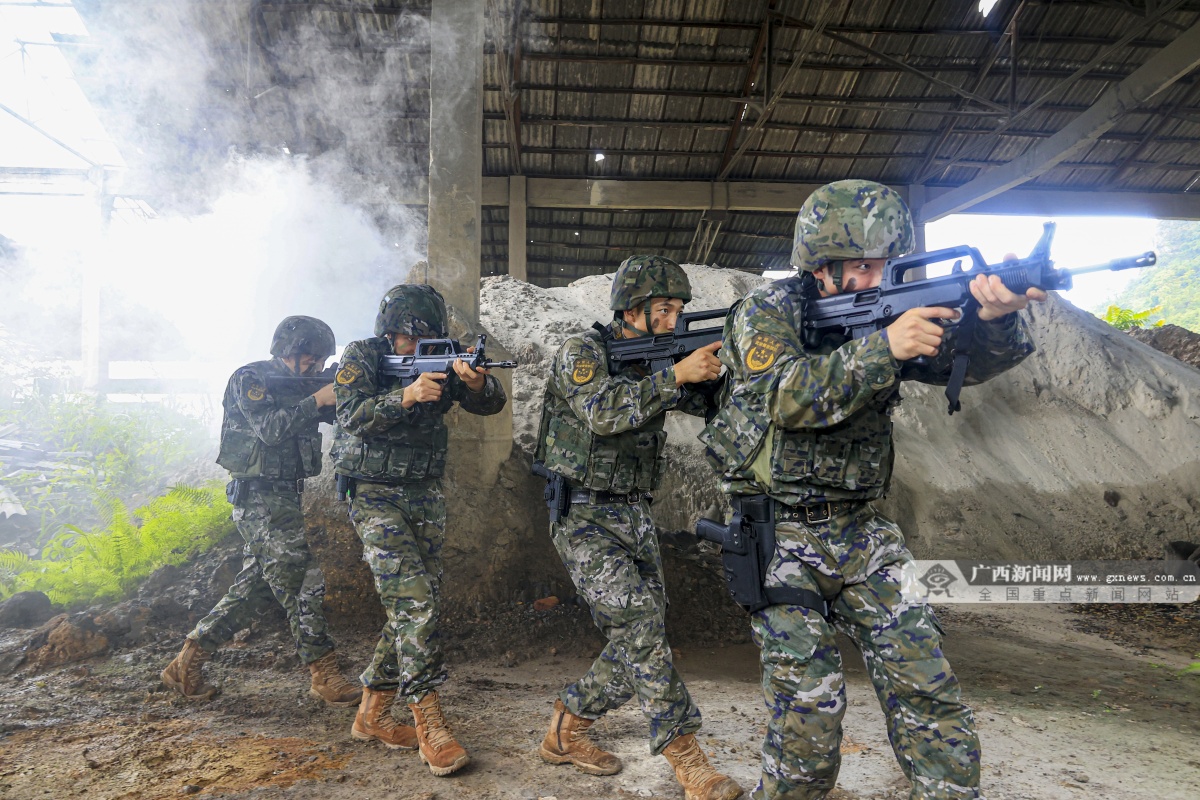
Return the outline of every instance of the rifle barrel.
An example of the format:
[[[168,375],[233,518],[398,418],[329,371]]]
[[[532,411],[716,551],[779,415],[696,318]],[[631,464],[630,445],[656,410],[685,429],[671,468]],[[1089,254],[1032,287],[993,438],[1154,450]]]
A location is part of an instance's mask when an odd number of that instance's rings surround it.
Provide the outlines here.
[[[1117,259],[1101,264],[1066,270],[1070,275],[1076,275],[1102,271],[1118,271],[1127,269],[1148,267],[1156,264],[1156,254],[1152,251],[1148,251],[1139,256],[1129,257]]]

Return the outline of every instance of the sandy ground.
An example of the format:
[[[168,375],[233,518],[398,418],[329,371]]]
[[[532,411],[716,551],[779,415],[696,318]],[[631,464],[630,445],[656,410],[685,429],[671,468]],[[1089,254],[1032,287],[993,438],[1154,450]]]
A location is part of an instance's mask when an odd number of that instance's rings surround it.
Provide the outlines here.
[[[0,692],[0,797],[15,799],[84,796],[98,800],[198,797],[257,798],[508,798],[523,800],[544,798],[683,797],[665,761],[648,753],[645,724],[637,708],[626,707],[595,726],[598,741],[624,759],[624,772],[600,779],[542,763],[536,753],[556,690],[583,672],[599,644],[580,608],[559,608],[557,625],[541,636],[540,654],[523,661],[512,652],[472,655],[471,640],[452,641],[452,676],[443,693],[453,728],[472,753],[474,763],[453,778],[433,778],[414,755],[349,739],[353,710],[324,708],[307,696],[307,679],[276,620],[266,620],[236,645],[224,649],[208,668],[225,690],[208,704],[185,703],[158,689],[156,675],[179,643],[170,630],[141,648],[42,674],[15,676]],[[1181,637],[1127,636],[1128,618],[1076,614],[1061,606],[953,606],[939,610],[948,633],[947,650],[977,715],[984,756],[984,790],[991,800],[1086,798],[1117,800],[1193,798],[1199,782],[1200,676],[1179,675],[1200,643],[1186,623]],[[764,718],[758,686],[757,651],[749,644],[719,648],[677,647],[677,663],[706,718],[700,739],[718,765],[749,789],[756,781]],[[843,641],[850,697],[840,783],[832,798],[905,799],[908,790],[887,743],[880,711],[857,655]],[[373,642],[368,634],[341,634],[342,650],[349,663],[362,664]],[[532,612],[525,610],[496,626],[503,632]]]

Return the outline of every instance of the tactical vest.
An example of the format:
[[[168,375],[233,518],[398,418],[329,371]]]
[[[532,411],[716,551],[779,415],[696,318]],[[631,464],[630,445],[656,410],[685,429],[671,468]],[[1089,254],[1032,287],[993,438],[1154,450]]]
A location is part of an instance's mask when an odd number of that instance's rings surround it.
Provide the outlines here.
[[[267,445],[254,431],[238,404],[239,376],[247,369],[260,379],[272,376],[292,376],[291,372],[277,360],[254,362],[238,370],[228,383],[223,399],[224,412],[217,463],[229,471],[234,478],[262,478],[276,480],[294,480],[315,476],[321,472],[321,439],[316,418],[298,434],[274,446]]]
[[[551,377],[543,398],[536,459],[542,461],[548,469],[564,477],[572,487],[617,493],[638,491],[649,492],[656,488],[664,465],[663,450],[666,440],[665,413],[657,415],[641,428],[607,436],[598,435],[583,421],[578,418]],[[615,377],[618,381],[635,382],[643,377],[630,368]],[[607,362],[602,358],[595,380],[603,380],[607,374]],[[600,334],[590,331],[582,335],[603,347]]]
[[[738,380],[729,380],[721,409],[699,437],[706,448],[706,457],[731,494],[767,494],[787,504],[814,504],[828,501],[881,499],[887,492],[893,465],[891,411],[901,398],[897,386],[876,396],[868,406],[841,423],[830,427],[792,430],[781,428],[770,419],[764,394],[748,391]],[[827,355],[849,340],[844,337],[828,337],[805,350],[814,355]],[[797,318],[802,311],[803,302],[799,296],[792,298]],[[724,341],[733,341],[730,330],[725,330]],[[796,330],[802,330],[799,318],[795,319]],[[733,320],[736,305],[728,318]]]
[[[444,475],[448,445],[448,430],[443,416],[454,404],[453,385],[459,380],[452,375],[446,380],[446,390],[437,402],[416,404],[412,416],[381,433],[361,437],[350,434],[340,426],[336,428],[331,453],[337,472],[372,482],[396,484],[440,478]],[[385,337],[375,337],[355,344],[361,346],[363,358],[376,360],[368,369],[376,379],[377,394],[381,395],[400,388],[399,378],[385,378],[377,374],[378,359],[391,352],[391,344]],[[343,366],[350,361],[344,357]]]

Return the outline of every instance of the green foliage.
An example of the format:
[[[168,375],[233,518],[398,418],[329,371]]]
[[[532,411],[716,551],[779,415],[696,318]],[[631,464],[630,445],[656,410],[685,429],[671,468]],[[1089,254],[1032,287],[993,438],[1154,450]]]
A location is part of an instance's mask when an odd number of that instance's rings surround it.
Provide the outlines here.
[[[1134,328],[1140,328],[1146,325],[1150,317],[1162,311],[1162,305],[1141,312],[1137,312],[1114,305],[1110,305],[1102,318],[1106,322],[1121,331],[1128,331]],[[1165,322],[1161,319],[1149,324],[1153,327],[1161,327]]]
[[[6,474],[5,485],[15,493],[27,510],[30,524],[37,527],[35,541],[41,545],[67,529],[67,525],[88,526],[109,518],[108,503],[113,496],[125,499],[158,494],[179,477],[178,473],[191,467],[199,455],[211,447],[212,437],[197,419],[161,406],[146,404],[132,408],[107,404],[87,395],[44,395],[33,393],[12,409],[0,410],[0,428],[12,423],[15,431],[8,437],[28,442],[50,454],[44,460],[52,465],[29,468],[28,464],[0,458],[0,474]]]
[[[1162,221],[1156,231],[1156,247],[1159,258],[1157,266],[1142,271],[1140,276],[1126,287],[1112,302],[1122,309],[1161,307],[1161,316],[1166,323],[1180,326],[1200,333],[1200,224],[1192,222]]]
[[[69,525],[46,545],[41,558],[33,559],[18,551],[0,550],[0,598],[17,592],[34,590],[46,593],[55,604],[68,606],[100,599],[120,597],[130,592],[138,583],[161,566],[179,564],[210,547],[233,530],[229,507],[221,485],[214,484],[199,488],[179,486],[130,513],[123,501],[111,496],[105,508],[108,519],[104,527],[88,531]]]

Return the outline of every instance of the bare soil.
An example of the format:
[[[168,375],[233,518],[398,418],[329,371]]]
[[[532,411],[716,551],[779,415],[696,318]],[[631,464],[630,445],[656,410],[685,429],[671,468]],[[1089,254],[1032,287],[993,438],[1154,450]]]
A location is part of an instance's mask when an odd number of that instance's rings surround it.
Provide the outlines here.
[[[473,763],[455,777],[435,779],[412,753],[355,742],[348,736],[354,710],[326,708],[307,696],[307,671],[298,663],[279,618],[268,614],[206,667],[224,691],[208,703],[187,703],[160,689],[157,674],[178,648],[187,625],[157,630],[137,647],[43,673],[13,675],[0,690],[0,796],[14,800],[84,796],[98,800],[198,797],[358,800],[362,798],[545,798],[682,797],[665,761],[648,753],[645,722],[634,705],[612,714],[594,728],[599,742],[622,757],[626,769],[612,778],[591,777],[542,763],[536,751],[557,689],[582,674],[601,643],[582,608],[565,602],[543,613],[521,603],[479,620],[455,619],[447,640],[453,674],[442,692],[454,730],[473,755]],[[1095,607],[1083,614],[1063,606],[947,606],[938,609],[948,633],[946,651],[976,712],[984,752],[984,789],[991,800],[1074,797],[1113,800],[1192,798],[1199,782],[1200,676],[1180,674],[1199,649],[1196,607]],[[716,764],[749,789],[757,779],[759,746],[765,721],[758,681],[757,651],[750,643],[719,647],[690,643],[680,631],[676,660],[706,719],[700,738]],[[882,715],[856,652],[843,641],[850,699],[840,783],[832,798],[907,798],[907,785],[887,744]],[[375,639],[369,631],[337,631],[347,673],[364,664]]]

